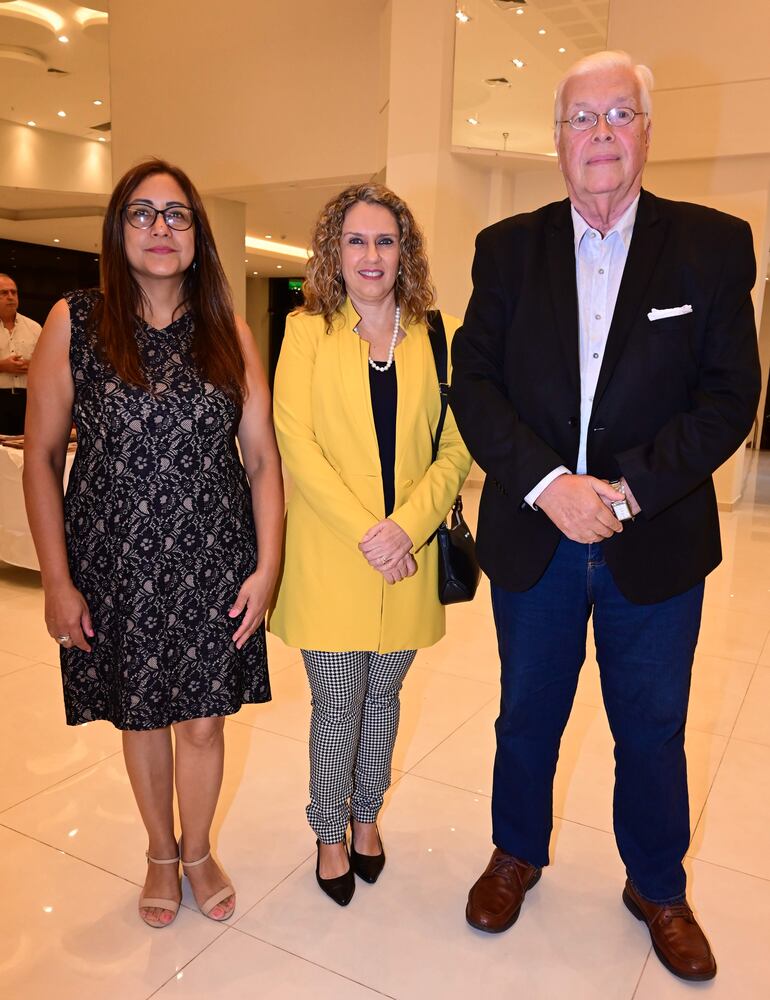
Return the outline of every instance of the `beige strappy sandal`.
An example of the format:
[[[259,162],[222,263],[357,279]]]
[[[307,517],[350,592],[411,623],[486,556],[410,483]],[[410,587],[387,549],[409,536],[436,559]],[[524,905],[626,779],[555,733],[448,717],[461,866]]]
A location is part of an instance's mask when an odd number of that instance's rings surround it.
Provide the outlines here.
[[[212,916],[212,912],[215,907],[231,896],[235,897],[235,891],[232,885],[228,883],[223,887],[202,903],[196,902],[201,913],[205,916],[217,922],[223,921],[229,919],[235,911],[235,904],[230,911],[218,917]],[[182,866],[185,876],[189,878],[187,874],[187,869],[193,868],[203,864],[211,857],[211,850],[205,856],[193,862],[184,862],[182,859]],[[180,858],[182,852],[180,843]]]
[[[139,903],[139,916],[148,926],[159,929],[170,926],[175,919],[181,903],[181,880],[180,883],[180,900],[140,896]],[[151,919],[141,911],[146,908],[158,908],[170,911],[172,915],[172,919],[166,922]],[[147,862],[158,865],[168,865],[173,864],[178,866],[180,861],[180,855],[172,859],[157,859],[150,857],[149,852],[146,852]]]

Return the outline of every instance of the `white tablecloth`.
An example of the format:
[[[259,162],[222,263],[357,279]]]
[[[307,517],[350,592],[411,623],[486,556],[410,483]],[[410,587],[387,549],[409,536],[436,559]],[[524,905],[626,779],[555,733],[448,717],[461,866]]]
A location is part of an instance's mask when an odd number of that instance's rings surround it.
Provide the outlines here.
[[[23,454],[21,450],[0,446],[0,559],[15,566],[40,570],[31,536],[25,510],[22,486]],[[68,453],[65,464],[64,479],[64,488],[66,486],[74,458],[74,454]]]

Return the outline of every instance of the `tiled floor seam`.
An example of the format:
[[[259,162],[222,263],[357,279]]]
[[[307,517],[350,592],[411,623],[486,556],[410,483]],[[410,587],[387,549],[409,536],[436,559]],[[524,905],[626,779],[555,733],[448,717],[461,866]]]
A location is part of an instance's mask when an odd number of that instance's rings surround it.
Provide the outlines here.
[[[199,951],[180,966],[175,971],[169,978],[163,981],[159,986],[146,996],[145,1000],[151,1000],[151,998],[157,996],[165,987],[178,978],[191,963],[195,961],[217,942],[218,942],[230,931],[235,929],[222,924],[222,932],[218,934]]]
[[[405,773],[412,774],[413,770],[417,767],[429,756],[442,746],[461,729],[475,718],[488,707],[490,703],[494,701],[496,696],[492,695],[489,699],[482,704],[478,709],[465,719],[414,763]]]
[[[333,968],[311,960],[300,954],[249,931],[238,927],[234,925],[230,930],[237,931],[243,935],[255,940],[276,950],[289,955],[317,968],[321,969],[339,978],[355,984],[379,996],[392,1000],[399,1000],[395,996],[386,993],[367,983],[344,974]]]
[[[93,768],[118,755],[122,756],[122,750],[119,750],[109,753],[98,759],[62,778],[28,796],[1,808],[0,811],[0,824],[2,821],[2,816],[7,812],[61,785],[75,777]]]

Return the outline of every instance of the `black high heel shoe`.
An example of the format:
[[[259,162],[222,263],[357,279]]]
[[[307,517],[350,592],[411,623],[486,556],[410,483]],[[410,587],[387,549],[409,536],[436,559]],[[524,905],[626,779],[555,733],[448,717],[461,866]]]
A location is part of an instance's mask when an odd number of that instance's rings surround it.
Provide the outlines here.
[[[316,840],[317,852],[316,877],[319,887],[335,902],[341,906],[347,906],[353,897],[355,889],[355,878],[353,872],[352,865],[344,875],[326,879],[321,877],[319,873],[320,865],[320,840]],[[345,845],[346,854],[347,856],[347,845]]]
[[[362,855],[355,850],[354,841],[353,821],[351,819],[351,834],[350,857],[351,867],[354,872],[367,883],[372,884],[376,882],[384,867],[386,858],[379,831],[375,826],[381,849],[380,853],[376,855]]]

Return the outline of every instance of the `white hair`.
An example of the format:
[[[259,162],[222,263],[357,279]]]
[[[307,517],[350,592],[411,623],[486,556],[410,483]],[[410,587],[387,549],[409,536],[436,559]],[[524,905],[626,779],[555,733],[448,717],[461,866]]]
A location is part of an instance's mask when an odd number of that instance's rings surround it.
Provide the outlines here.
[[[574,77],[588,74],[595,71],[619,68],[630,70],[636,79],[640,90],[641,109],[651,120],[652,106],[651,92],[654,84],[652,71],[644,64],[634,64],[629,54],[625,51],[605,50],[587,56],[574,63],[560,81],[555,92],[554,111],[555,132],[558,139],[560,123],[563,117],[563,92],[568,81]]]

